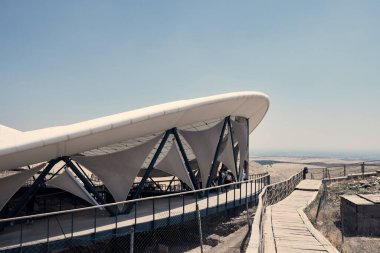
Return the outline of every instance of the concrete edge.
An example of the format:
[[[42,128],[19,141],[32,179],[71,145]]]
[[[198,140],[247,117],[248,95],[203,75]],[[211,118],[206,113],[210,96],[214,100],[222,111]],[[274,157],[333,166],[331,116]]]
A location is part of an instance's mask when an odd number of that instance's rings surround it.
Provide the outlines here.
[[[339,253],[339,251],[331,244],[329,240],[322,235],[312,224],[308,218],[304,211],[316,198],[317,197],[319,192],[317,191],[316,191],[313,196],[313,197],[307,204],[302,207],[298,208],[297,211],[304,223],[308,229],[312,234],[322,245],[329,253]]]

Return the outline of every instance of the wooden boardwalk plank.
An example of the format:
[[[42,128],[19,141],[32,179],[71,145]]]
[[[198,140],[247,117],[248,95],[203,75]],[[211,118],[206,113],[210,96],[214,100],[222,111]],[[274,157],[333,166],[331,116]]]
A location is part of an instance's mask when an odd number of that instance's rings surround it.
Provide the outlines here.
[[[311,232],[309,227],[305,223],[303,218],[298,211],[298,209],[304,207],[314,199],[321,184],[321,180],[302,180],[297,186],[296,190],[286,198],[278,203],[268,207],[270,211],[266,213],[265,220],[269,220],[264,227],[264,232],[265,252],[290,253],[313,253],[332,252],[330,247],[327,247],[325,242],[320,240]]]

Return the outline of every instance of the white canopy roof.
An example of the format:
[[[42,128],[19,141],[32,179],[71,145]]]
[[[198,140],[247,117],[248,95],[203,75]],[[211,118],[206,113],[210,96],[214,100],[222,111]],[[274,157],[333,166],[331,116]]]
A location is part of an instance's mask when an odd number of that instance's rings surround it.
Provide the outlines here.
[[[63,155],[73,155],[103,146],[109,145],[142,136],[152,134],[172,128],[184,126],[198,122],[213,119],[218,119],[228,116],[241,116],[249,119],[249,132],[253,131],[262,120],[269,107],[269,98],[265,94],[257,92],[237,92],[207,97],[178,101],[144,108],[65,126],[52,127],[31,131],[23,132],[0,125],[0,170],[5,170],[49,160]]]

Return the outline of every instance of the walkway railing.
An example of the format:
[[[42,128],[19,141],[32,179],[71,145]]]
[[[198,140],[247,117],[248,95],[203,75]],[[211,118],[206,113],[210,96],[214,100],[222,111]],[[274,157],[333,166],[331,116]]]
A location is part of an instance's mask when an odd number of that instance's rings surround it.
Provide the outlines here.
[[[300,181],[304,179],[304,173],[302,169],[301,171],[292,176],[284,181],[273,184],[268,185],[264,187],[259,197],[259,201],[254,220],[252,227],[252,232],[250,241],[247,252],[251,252],[254,253],[259,252],[263,252],[264,248],[263,237],[263,226],[264,222],[263,221],[267,205],[272,205],[282,200],[288,196],[293,192]]]
[[[0,234],[0,250],[19,251],[24,251],[28,250],[41,252],[65,248],[70,249],[89,244],[93,245],[99,241],[121,239],[124,249],[126,244],[133,248],[140,249],[146,245],[146,241],[141,236],[152,231],[158,231],[166,227],[178,226],[183,230],[190,229],[194,224],[193,220],[198,220],[200,228],[201,223],[200,217],[207,220],[207,216],[231,210],[245,209],[248,205],[256,205],[258,195],[269,182],[269,174],[255,175],[249,180],[198,190],[132,200],[109,204],[56,212],[46,213],[0,220],[0,225],[5,227]],[[192,242],[194,247],[203,247],[198,239],[203,237],[197,232],[191,231],[197,239]],[[178,233],[167,232],[162,240],[179,236]],[[112,209],[116,215],[110,217],[104,208]],[[131,211],[126,214],[127,206],[132,205]],[[204,236],[201,241],[208,242]],[[211,228],[205,226],[203,231]]]
[[[367,173],[373,173],[380,169],[380,161],[365,161],[367,162],[354,163],[350,164],[338,165],[331,165],[330,167],[320,168],[314,168],[310,171],[309,176],[310,174],[310,179],[328,179],[332,178],[343,177],[352,175],[363,176]]]

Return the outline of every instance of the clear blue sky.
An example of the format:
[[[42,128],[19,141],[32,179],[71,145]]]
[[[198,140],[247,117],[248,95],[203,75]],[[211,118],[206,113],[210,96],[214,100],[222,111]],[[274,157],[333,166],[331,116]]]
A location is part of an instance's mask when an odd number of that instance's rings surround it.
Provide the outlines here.
[[[21,130],[28,130],[84,120],[168,101],[234,91],[249,90],[262,91],[270,96],[271,106],[267,116],[256,132],[251,135],[251,143],[256,150],[365,151],[380,152],[380,1],[209,1],[13,1],[1,0],[0,5],[0,123]]]

